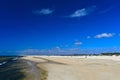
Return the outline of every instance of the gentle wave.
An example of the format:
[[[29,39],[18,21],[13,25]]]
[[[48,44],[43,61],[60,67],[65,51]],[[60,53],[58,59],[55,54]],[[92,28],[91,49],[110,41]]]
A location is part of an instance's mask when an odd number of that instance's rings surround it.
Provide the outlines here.
[[[7,62],[2,62],[1,61],[0,66],[6,64],[8,62],[6,61]]]

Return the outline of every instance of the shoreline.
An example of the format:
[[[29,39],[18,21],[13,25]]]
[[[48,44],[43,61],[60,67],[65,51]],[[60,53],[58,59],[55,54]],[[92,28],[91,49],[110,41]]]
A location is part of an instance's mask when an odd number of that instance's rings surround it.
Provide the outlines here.
[[[43,65],[39,65],[39,63],[32,60],[27,59],[24,57],[22,58],[21,59],[25,61],[26,60],[27,65],[28,63],[29,68],[27,68],[26,72],[25,70],[26,76],[27,77],[23,80],[47,80],[47,74],[48,76],[46,69],[45,71],[44,67],[41,66]]]

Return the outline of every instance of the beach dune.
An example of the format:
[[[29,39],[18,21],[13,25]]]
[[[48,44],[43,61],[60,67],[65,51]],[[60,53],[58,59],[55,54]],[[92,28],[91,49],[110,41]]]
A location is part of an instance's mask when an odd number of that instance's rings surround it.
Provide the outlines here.
[[[120,80],[120,64],[119,57],[113,57],[117,60],[113,60],[113,58],[108,58],[108,57],[106,58],[104,57],[100,59],[100,57],[98,58],[90,57],[92,58],[87,58],[81,57],[83,58],[78,57],[80,58],[70,57],[58,57],[50,56],[52,57],[42,56],[26,56],[28,57],[24,57],[24,59],[30,60],[38,63],[37,67],[41,67],[46,70],[48,74],[47,79],[48,80]]]

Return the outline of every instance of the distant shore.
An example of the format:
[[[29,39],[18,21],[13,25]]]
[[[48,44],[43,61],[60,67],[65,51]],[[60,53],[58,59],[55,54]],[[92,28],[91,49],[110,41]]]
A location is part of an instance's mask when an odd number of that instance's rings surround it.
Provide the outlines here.
[[[102,59],[109,60],[120,61],[120,56],[114,56],[116,55],[111,56],[105,55],[107,56],[102,55],[104,56],[91,56],[87,55],[79,56],[56,56],[52,55],[54,56],[41,55],[28,55],[26,56],[33,57],[44,57],[45,58],[49,57],[53,58],[51,57],[55,58],[53,57],[60,58],[76,58],[80,59],[78,58],[82,59],[80,58],[85,59],[85,58],[88,59]]]

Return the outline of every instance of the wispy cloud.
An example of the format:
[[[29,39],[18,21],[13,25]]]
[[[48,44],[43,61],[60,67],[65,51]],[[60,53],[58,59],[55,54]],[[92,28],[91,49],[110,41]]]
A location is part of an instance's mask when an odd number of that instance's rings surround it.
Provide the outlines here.
[[[90,39],[91,37],[92,36],[87,36],[87,39]]]
[[[99,14],[103,14],[108,12],[112,9],[105,9],[107,10],[103,10],[99,12],[97,13]]]
[[[105,48],[91,48],[87,49],[83,48],[68,48],[64,49],[64,48],[57,47],[50,49],[28,49],[17,51],[0,51],[0,55],[9,55],[7,54],[12,55],[17,55],[15,54],[23,56],[24,55],[66,55],[70,54],[68,55],[73,54],[95,54],[107,52],[120,52],[120,47],[114,46],[113,47]]]
[[[71,18],[78,17],[82,17],[88,15],[88,13],[84,7],[83,9],[77,10],[72,14],[70,16]]]
[[[95,36],[93,37],[95,38],[109,38],[114,36],[116,34],[112,33],[101,33],[103,34],[99,34]]]
[[[55,11],[54,10],[48,9],[43,9],[39,10],[36,10],[32,12],[35,14],[42,15],[46,15],[51,14]]]
[[[79,46],[83,44],[81,41],[75,41],[74,44],[75,46]]]
[[[61,55],[74,54],[95,54],[107,52],[120,52],[120,48],[118,47],[113,47],[109,48],[99,48],[85,49],[76,48],[62,49],[55,49],[57,48],[50,49],[46,49],[42,50],[38,49],[30,49],[18,51],[14,52],[15,54],[16,53],[22,55]],[[8,53],[14,53],[12,52],[11,52]]]
[[[45,49],[44,50],[34,49],[30,49],[18,51],[15,52],[18,53],[22,55],[58,55],[62,54],[63,55],[72,54],[76,54],[81,53],[81,50],[77,48],[64,49],[60,49],[55,48],[51,49],[47,49],[49,50]]]
[[[113,9],[115,7],[111,6],[113,7],[110,7],[106,9],[99,11],[98,14],[102,14],[107,13]]]
[[[88,16],[86,15],[88,15],[96,9],[96,6],[92,6],[92,7],[80,9],[77,10],[72,14],[68,16],[72,18],[78,17]]]

